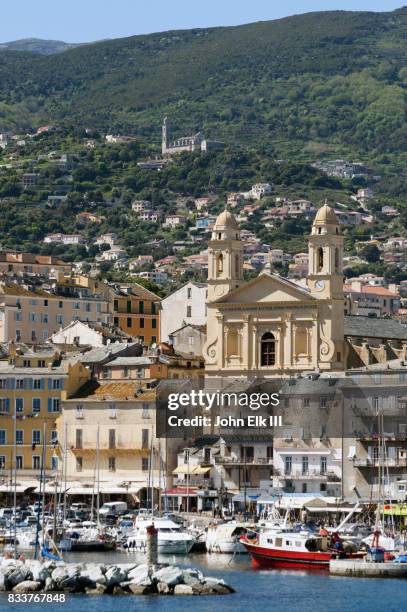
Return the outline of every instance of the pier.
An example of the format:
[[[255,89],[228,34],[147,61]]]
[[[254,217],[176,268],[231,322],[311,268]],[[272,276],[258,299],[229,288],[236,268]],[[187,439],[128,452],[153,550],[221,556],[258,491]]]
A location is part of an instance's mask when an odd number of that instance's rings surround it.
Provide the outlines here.
[[[390,561],[381,563],[375,563],[362,560],[331,560],[329,567],[330,573],[334,575],[350,577],[392,578],[407,578],[407,563],[395,563]]]

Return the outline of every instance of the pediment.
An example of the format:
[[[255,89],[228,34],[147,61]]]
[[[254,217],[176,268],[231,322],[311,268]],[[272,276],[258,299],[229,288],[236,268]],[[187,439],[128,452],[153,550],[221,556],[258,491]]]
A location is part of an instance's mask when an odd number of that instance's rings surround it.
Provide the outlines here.
[[[242,285],[225,296],[216,301],[217,304],[223,303],[227,304],[238,303],[250,304],[257,303],[299,302],[315,300],[307,290],[277,275],[272,275],[266,272],[262,272],[259,276]]]

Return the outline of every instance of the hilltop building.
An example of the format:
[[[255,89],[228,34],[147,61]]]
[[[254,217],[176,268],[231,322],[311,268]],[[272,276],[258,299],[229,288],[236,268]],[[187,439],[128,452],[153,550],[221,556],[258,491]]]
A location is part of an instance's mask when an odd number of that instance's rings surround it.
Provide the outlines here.
[[[220,149],[224,148],[224,143],[220,141],[212,140],[207,139],[202,132],[197,132],[196,134],[189,136],[185,136],[175,140],[171,140],[171,131],[169,122],[167,117],[165,117],[162,126],[162,155],[172,155],[186,151],[189,152],[199,151],[204,152],[215,149]]]

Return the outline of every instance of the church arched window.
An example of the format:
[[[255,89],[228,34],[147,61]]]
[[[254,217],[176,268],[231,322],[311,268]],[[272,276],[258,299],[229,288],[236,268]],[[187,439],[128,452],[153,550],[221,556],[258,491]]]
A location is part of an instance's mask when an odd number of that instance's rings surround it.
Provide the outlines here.
[[[317,265],[318,271],[321,271],[323,269],[324,263],[324,252],[322,247],[319,247],[317,251]]]
[[[217,256],[216,263],[216,273],[217,277],[220,277],[223,273],[223,254],[221,253]]]
[[[339,248],[336,248],[335,251],[335,271],[338,272],[340,271],[340,255]]]
[[[239,277],[240,259],[238,254],[236,254],[235,257],[235,276],[238,277]]]
[[[271,366],[275,365],[276,359],[276,344],[274,335],[270,332],[266,332],[261,339],[261,366]]]

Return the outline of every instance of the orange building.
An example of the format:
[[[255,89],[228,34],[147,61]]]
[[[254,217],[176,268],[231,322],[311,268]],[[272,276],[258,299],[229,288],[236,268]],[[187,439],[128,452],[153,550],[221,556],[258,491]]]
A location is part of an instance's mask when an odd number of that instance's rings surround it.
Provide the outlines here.
[[[160,297],[136,283],[130,284],[116,284],[110,287],[111,301],[113,305],[113,321],[114,325],[122,330],[126,333],[146,344],[151,344],[159,341],[160,333],[160,327],[159,309]]]

